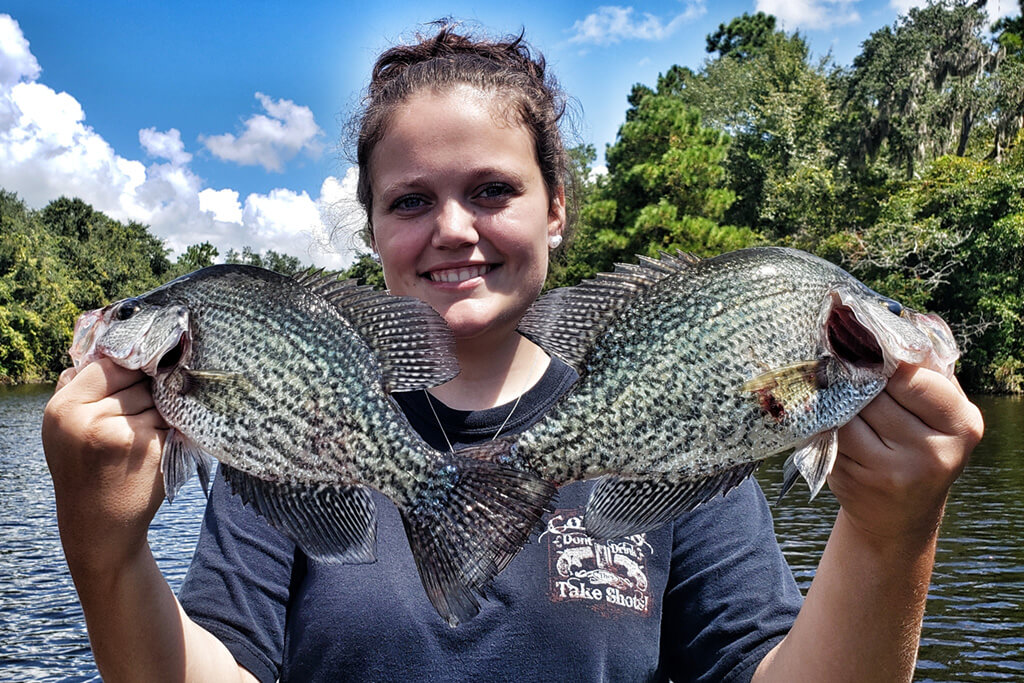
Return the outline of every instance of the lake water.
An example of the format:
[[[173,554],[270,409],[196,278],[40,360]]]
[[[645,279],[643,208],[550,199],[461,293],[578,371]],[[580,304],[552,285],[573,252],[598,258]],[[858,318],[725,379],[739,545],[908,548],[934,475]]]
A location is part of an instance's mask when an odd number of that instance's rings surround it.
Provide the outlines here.
[[[1024,475],[1024,399],[981,397],[977,401],[986,417],[987,435],[975,452],[970,466],[954,487],[947,508],[929,600],[916,678],[923,682],[1024,681]],[[82,615],[63,557],[57,531],[52,490],[39,438],[41,414],[52,387],[0,388],[0,680],[33,681],[81,681],[97,679]],[[796,490],[775,510],[777,535],[803,590],[809,585],[835,516],[836,502],[826,491],[812,505]],[[149,535],[157,560],[175,591],[184,577],[195,543],[205,501],[195,481],[185,486],[172,505],[161,506]],[[764,465],[757,476],[771,499],[782,475],[780,457]]]

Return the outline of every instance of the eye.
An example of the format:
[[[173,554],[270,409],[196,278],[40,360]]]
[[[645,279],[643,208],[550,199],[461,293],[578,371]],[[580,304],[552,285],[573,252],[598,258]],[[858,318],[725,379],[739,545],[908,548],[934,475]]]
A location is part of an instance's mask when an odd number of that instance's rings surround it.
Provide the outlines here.
[[[885,300],[881,303],[887,307],[890,312],[897,316],[902,316],[903,312],[903,306],[899,303],[895,301],[891,300]]]
[[[114,314],[114,318],[119,321],[127,320],[130,318],[141,309],[141,303],[136,299],[129,299],[121,303],[115,311]]]
[[[423,207],[426,203],[424,197],[417,195],[404,195],[395,200],[390,206],[391,211],[414,211]]]
[[[513,188],[504,183],[490,183],[486,185],[478,192],[477,197],[483,199],[492,199],[504,197],[513,193]]]

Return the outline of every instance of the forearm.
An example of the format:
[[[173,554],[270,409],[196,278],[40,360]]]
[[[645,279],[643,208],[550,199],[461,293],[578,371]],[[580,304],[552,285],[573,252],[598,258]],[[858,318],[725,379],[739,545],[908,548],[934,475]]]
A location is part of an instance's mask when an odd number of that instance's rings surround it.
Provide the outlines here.
[[[887,683],[912,680],[938,531],[910,543],[870,537],[856,527],[841,510],[802,609],[789,634],[764,660],[754,676],[754,681],[877,681]]]
[[[147,545],[134,559],[114,573],[97,576],[84,569],[72,572],[86,618],[90,641],[98,668],[105,681],[255,680],[248,673],[240,669],[230,653],[221,642],[188,618],[161,573]]]

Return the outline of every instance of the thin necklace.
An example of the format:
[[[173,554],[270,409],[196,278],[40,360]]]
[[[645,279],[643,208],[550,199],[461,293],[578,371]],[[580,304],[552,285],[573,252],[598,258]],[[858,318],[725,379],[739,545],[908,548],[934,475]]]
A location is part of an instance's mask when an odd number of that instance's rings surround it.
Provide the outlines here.
[[[434,417],[449,448],[450,452],[455,452],[451,442],[435,409],[433,404],[431,395],[423,388],[428,404]],[[526,388],[519,395],[515,401],[512,408],[493,436],[491,437],[491,441],[495,440],[507,424],[510,419],[515,412],[523,396],[530,388],[529,383]],[[535,355],[530,368],[527,379],[528,384],[532,377],[537,363],[537,356]]]

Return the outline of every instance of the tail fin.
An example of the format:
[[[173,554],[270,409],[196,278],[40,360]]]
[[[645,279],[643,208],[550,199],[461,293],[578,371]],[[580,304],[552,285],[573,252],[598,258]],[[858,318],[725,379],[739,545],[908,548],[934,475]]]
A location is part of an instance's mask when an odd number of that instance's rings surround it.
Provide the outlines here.
[[[448,465],[443,468],[444,481],[434,483],[417,498],[409,508],[401,509],[402,517],[417,566],[428,597],[441,616],[453,627],[472,618],[479,612],[484,587],[509,563],[526,543],[556,492],[554,485],[534,475],[498,462],[506,458],[473,452],[477,450],[509,449],[509,443],[489,445],[480,449],[470,449],[451,456]]]

